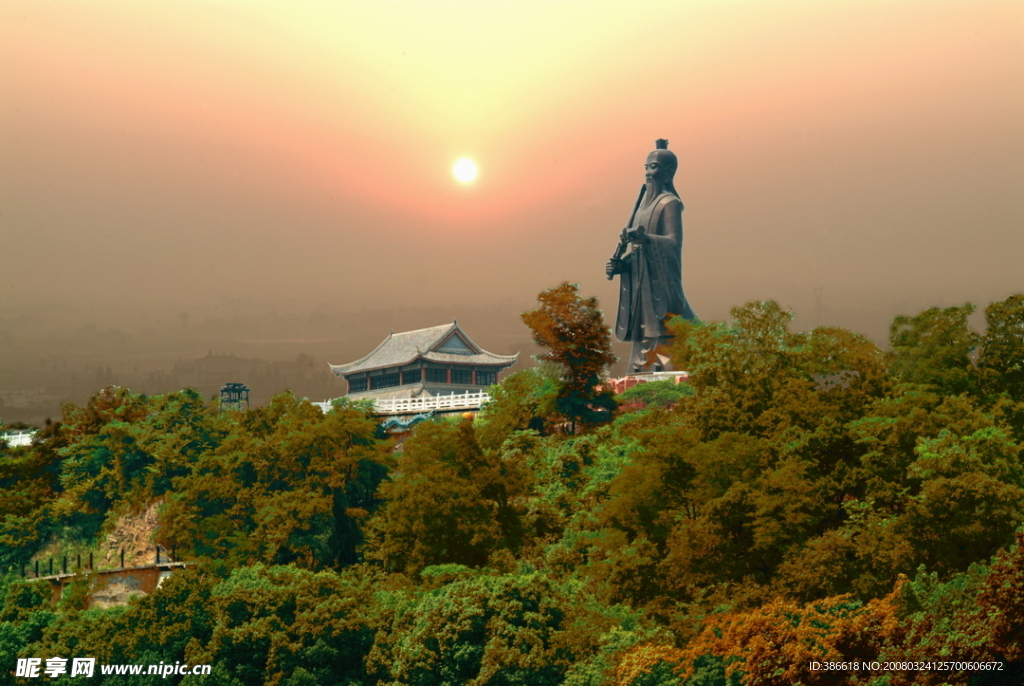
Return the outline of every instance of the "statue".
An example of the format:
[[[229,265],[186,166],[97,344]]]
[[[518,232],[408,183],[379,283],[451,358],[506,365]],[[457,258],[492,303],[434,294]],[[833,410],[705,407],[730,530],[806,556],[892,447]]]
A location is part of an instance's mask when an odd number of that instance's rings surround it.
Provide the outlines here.
[[[628,225],[621,233],[619,246],[605,268],[609,279],[620,274],[620,296],[615,331],[617,340],[633,342],[628,368],[629,373],[664,370],[670,365],[664,349],[672,338],[665,327],[665,321],[670,316],[679,315],[687,319],[698,318],[685,297],[682,285],[682,203],[673,185],[673,178],[678,165],[676,155],[667,149],[668,140],[658,139],[655,150],[648,155],[645,167],[646,183],[641,189]],[[632,249],[624,256],[627,246]]]

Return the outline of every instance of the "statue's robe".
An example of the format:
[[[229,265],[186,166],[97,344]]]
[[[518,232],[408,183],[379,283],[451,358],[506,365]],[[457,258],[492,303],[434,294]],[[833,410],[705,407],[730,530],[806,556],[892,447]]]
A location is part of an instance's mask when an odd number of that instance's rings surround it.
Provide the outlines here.
[[[620,297],[615,332],[619,341],[634,341],[634,355],[630,366],[632,371],[638,371],[639,359],[653,351],[657,345],[665,343],[670,336],[664,326],[667,315],[679,315],[689,320],[698,317],[686,299],[682,285],[682,202],[676,194],[666,191],[642,205],[638,210],[629,228],[644,227],[649,241],[645,246],[634,245],[630,253],[623,258],[620,280]]]

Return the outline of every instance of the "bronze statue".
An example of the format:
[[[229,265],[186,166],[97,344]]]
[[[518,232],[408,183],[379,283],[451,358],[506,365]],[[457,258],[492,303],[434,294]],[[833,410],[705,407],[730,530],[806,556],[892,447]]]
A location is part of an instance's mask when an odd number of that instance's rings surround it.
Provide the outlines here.
[[[617,340],[634,342],[628,368],[630,373],[644,371],[662,371],[670,366],[664,348],[672,340],[665,327],[667,317],[679,315],[687,319],[698,318],[685,297],[682,285],[682,203],[673,185],[673,178],[678,165],[676,155],[667,149],[668,140],[658,139],[655,150],[648,155],[645,167],[646,182],[641,190],[628,225],[621,233],[619,245],[605,268],[608,279],[620,273],[620,297],[615,332]],[[629,253],[623,256],[627,247],[631,248]]]

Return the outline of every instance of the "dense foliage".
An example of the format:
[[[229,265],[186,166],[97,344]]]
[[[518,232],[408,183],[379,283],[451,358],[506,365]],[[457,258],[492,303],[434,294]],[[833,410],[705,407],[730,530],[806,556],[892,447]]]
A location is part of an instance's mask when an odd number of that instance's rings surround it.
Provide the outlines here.
[[[985,334],[969,330],[970,305],[896,318],[888,353],[858,334],[834,327],[791,333],[790,314],[771,301],[735,308],[730,323],[672,322],[674,364],[690,372],[689,384],[651,383],[609,404],[596,384],[608,337],[592,303],[565,286],[545,292],[530,326],[543,333],[554,366],[517,372],[493,389],[493,402],[474,420],[421,422],[400,448],[380,438],[368,408],[341,403],[328,414],[285,393],[263,409],[218,413],[191,390],[149,398],[110,386],[42,432],[33,447],[4,449],[0,459],[0,566],[16,570],[0,581],[0,684],[32,682],[13,677],[14,657],[95,656],[101,663],[210,663],[215,684],[473,685],[867,684],[1020,683],[1024,677],[1024,409],[1020,373],[1024,352],[1024,295],[987,306]],[[96,548],[122,516],[156,506],[161,514],[155,540],[194,563],[151,594],[110,609],[88,608],[87,578],[55,606],[47,583],[19,579],[18,568],[55,550]],[[812,671],[812,661],[982,661],[1000,665],[1001,671]],[[96,675],[94,682],[114,684],[128,677]],[[160,683],[194,683],[174,675]]]
[[[523,322],[532,330],[534,342],[547,350],[538,359],[554,370],[553,377],[557,382],[552,405],[548,409],[552,415],[570,422],[571,432],[575,433],[578,423],[587,426],[607,421],[616,404],[611,392],[600,388],[600,382],[608,367],[617,360],[612,352],[610,330],[604,322],[596,298],[580,298],[576,284],[565,283],[542,292],[538,297],[539,307],[522,315]]]

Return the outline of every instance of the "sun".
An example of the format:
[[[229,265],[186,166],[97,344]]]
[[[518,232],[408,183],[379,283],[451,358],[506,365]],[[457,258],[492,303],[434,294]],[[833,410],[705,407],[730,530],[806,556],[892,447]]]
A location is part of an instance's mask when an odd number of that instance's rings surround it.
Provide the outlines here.
[[[470,183],[476,179],[478,173],[478,169],[475,163],[471,160],[467,158],[461,158],[453,165],[453,173],[456,179],[462,183]]]

